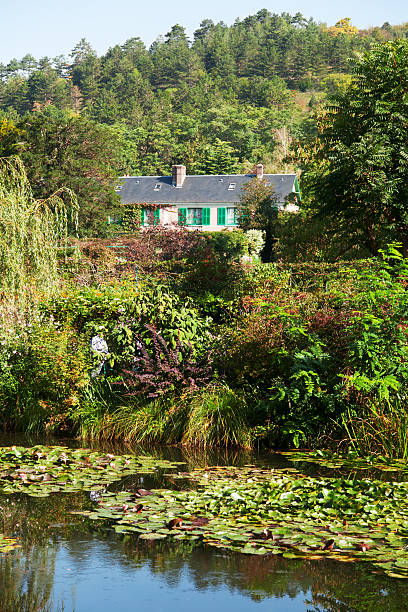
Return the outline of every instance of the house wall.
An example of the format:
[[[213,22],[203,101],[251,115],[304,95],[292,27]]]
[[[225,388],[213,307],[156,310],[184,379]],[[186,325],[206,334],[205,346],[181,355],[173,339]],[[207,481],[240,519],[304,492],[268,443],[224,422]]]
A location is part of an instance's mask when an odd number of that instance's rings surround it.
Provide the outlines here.
[[[218,208],[236,208],[235,203],[222,203],[190,202],[179,204],[160,204],[160,224],[168,226],[179,226],[179,208],[186,209],[192,208],[195,209],[201,208],[202,209],[206,208],[210,210],[210,223],[205,225],[199,225],[197,224],[191,225],[187,223],[185,227],[190,230],[211,231],[219,231],[224,229],[233,230],[238,224],[230,224],[222,225],[218,223]],[[294,203],[289,203],[285,205],[281,203],[279,204],[285,212],[297,212],[300,208]]]
[[[210,208],[210,225],[186,225],[187,228],[192,230],[209,231],[219,231],[226,228],[232,230],[237,225],[218,225],[218,208],[235,208],[235,203],[221,203],[211,204],[203,202],[199,203],[183,203],[183,205],[162,205],[160,212],[160,223],[166,225],[179,225],[179,208]]]

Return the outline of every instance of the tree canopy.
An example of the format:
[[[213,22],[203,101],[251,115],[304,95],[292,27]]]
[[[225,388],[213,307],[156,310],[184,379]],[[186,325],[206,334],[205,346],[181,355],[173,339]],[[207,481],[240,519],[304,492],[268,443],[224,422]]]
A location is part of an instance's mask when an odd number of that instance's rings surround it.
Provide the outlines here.
[[[306,171],[304,175],[309,192],[313,197],[320,216],[334,219],[339,229],[343,228],[345,235],[352,229],[354,238],[366,246],[375,255],[385,239],[403,241],[404,249],[408,249],[408,40],[395,40],[375,45],[371,50],[357,56],[352,63],[352,82],[344,92],[336,94],[332,105],[319,117],[319,134],[316,140],[301,151]]]

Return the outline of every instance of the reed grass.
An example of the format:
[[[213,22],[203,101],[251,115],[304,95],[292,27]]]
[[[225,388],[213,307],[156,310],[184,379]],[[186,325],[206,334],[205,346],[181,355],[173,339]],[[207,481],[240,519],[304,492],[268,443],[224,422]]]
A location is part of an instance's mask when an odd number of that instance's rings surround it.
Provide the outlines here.
[[[218,384],[206,388],[192,396],[189,406],[188,418],[181,443],[188,446],[196,446],[204,448],[218,446],[235,446],[247,448],[252,447],[250,431],[247,421],[247,406],[243,397],[224,385]]]
[[[248,449],[252,447],[250,429],[247,423],[247,407],[245,401],[225,385],[212,385],[194,393],[190,393],[175,401],[159,398],[148,403],[140,399],[134,403],[119,407],[109,414],[104,413],[87,427],[82,417],[81,436],[108,441],[115,440],[133,444],[154,443],[176,444],[204,449],[218,447],[240,447]]]
[[[393,404],[389,401],[382,406],[370,405],[364,416],[359,417],[349,414],[344,423],[348,438],[347,443],[361,456],[376,454],[392,459],[408,459],[408,411],[404,403],[400,401]]]

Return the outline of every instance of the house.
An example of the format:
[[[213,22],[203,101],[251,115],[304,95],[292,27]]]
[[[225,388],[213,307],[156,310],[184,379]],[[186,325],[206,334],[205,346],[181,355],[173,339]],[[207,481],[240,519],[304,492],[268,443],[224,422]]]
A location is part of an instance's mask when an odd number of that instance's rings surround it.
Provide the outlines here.
[[[173,165],[171,176],[128,176],[120,177],[120,183],[116,189],[120,195],[123,204],[147,204],[142,210],[142,225],[164,224],[169,225],[184,225],[192,229],[209,230],[214,231],[237,226],[238,222],[236,206],[240,199],[241,187],[251,179],[265,180],[266,185],[272,186],[277,197],[277,206],[294,212],[298,207],[293,203],[286,204],[285,198],[293,192],[295,202],[300,199],[299,181],[295,174],[264,174],[262,164],[257,164],[256,174],[234,175],[187,175],[185,165]]]

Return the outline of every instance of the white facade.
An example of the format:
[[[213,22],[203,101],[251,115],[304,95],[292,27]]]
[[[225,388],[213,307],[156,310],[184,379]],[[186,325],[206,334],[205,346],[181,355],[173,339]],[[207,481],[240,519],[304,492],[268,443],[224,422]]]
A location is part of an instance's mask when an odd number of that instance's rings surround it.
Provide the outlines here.
[[[182,223],[187,229],[205,231],[219,231],[225,229],[232,230],[238,226],[235,216],[236,205],[221,203],[215,203],[196,202],[192,203],[183,203],[183,205],[176,204],[172,205],[160,204],[159,223],[168,226],[179,226],[180,210],[186,210],[187,212],[185,223]],[[144,219],[143,226],[148,226],[153,224],[152,213],[149,220],[149,213],[144,215]],[[209,218],[203,218],[203,210],[209,210]],[[220,223],[222,213],[225,223]],[[218,212],[221,208],[225,213]],[[196,211],[200,211],[197,215]]]

